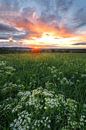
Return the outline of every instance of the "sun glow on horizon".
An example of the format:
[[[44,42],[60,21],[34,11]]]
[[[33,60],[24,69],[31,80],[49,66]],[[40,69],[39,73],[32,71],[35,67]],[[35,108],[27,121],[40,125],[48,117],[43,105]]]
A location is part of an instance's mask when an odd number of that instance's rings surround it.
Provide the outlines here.
[[[58,47],[58,48],[62,47],[66,48],[64,47],[70,47],[70,49],[73,45],[73,43],[81,42],[85,42],[86,39],[85,36],[80,36],[66,37],[56,36],[52,33],[48,33],[44,32],[41,37],[33,37],[30,39],[25,39],[21,42],[23,42],[23,44],[33,47],[32,48],[38,47],[42,48],[42,47],[46,48],[47,47]]]
[[[19,23],[20,22],[14,21],[15,26],[17,27],[26,29],[28,33],[25,38],[21,40],[21,43],[25,46],[32,47],[33,49],[35,45],[36,46],[41,48],[45,47],[43,48],[49,47],[53,48],[51,47],[58,48],[77,48],[77,47],[77,46],[73,44],[76,43],[82,42],[80,43],[86,42],[86,39],[85,34],[75,34],[77,33],[69,30],[71,29],[66,28],[64,24],[63,23],[60,27],[48,24],[44,22],[40,21],[34,23],[28,22],[27,23],[27,24],[23,21]],[[78,47],[82,47],[79,45]],[[83,46],[86,47],[86,45]]]

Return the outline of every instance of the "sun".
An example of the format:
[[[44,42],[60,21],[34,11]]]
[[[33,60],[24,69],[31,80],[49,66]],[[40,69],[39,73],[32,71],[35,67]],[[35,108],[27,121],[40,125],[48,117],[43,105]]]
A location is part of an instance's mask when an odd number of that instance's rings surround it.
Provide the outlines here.
[[[38,46],[33,46],[32,48],[32,52],[35,53],[40,53],[41,52],[41,48]]]

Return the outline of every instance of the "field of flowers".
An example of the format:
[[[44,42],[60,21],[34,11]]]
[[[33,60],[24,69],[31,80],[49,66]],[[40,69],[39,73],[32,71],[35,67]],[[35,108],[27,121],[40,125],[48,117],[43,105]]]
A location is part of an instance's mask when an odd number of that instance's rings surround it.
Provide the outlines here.
[[[86,54],[76,54],[52,53],[32,54],[24,53],[22,54],[4,54],[0,55],[0,130],[86,130]]]

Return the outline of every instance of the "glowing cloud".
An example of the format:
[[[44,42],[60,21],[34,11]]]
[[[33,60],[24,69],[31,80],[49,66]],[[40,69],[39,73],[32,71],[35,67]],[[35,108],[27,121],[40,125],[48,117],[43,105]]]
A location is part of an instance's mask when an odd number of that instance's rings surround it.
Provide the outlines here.
[[[85,43],[86,41],[85,34],[86,36],[86,20],[85,13],[86,15],[86,10],[84,6],[85,1],[83,0],[75,0],[77,1],[71,0],[42,0],[30,0],[26,1],[22,0],[21,1],[17,0],[13,1],[7,0],[0,0],[0,18],[1,32],[4,28],[8,31],[14,31],[12,34],[12,35],[14,39],[13,40],[17,39],[16,43],[17,42],[21,43],[22,45],[30,47],[30,46],[37,47],[35,46],[45,47],[49,47],[68,48],[76,48],[77,46],[82,48],[84,47],[85,49],[85,45],[78,45],[74,43]],[[13,33],[15,33],[16,29],[20,31],[18,32],[21,32],[21,35],[19,34],[15,36]],[[2,28],[2,23],[6,23],[10,26],[9,27],[5,26]],[[24,31],[24,36],[23,34]]]

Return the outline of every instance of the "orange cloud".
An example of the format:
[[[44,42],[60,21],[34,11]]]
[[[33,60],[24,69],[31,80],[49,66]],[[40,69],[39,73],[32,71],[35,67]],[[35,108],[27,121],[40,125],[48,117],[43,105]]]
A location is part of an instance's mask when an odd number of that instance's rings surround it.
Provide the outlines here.
[[[34,23],[34,24],[27,20],[28,21],[25,21],[21,20],[21,22],[13,21],[12,21],[14,25],[15,23],[16,27],[25,29],[26,30],[30,32],[31,34],[32,32],[32,36],[30,33],[30,37],[37,37],[35,36],[40,37],[42,35],[44,34],[42,33],[50,34],[54,35],[52,36],[61,37],[69,37],[74,35],[66,28],[64,26],[60,28],[56,27],[53,25],[49,25],[45,23],[41,22],[38,22]]]
[[[63,26],[59,28],[54,26],[55,25],[48,25],[47,23],[39,22],[34,23],[34,24],[27,20],[26,21],[22,20],[21,21],[21,22],[12,21],[14,25],[18,28],[24,29],[25,30],[29,32],[30,33],[26,36],[26,40],[23,40],[23,42],[27,43],[25,44],[32,46],[30,45],[35,46],[42,46],[42,45],[46,47],[47,46],[54,46],[57,47],[55,46],[59,47],[57,46],[64,47],[72,47],[73,43],[81,42],[85,42],[86,40],[85,35],[80,35],[72,33],[72,32]]]

